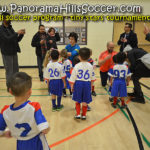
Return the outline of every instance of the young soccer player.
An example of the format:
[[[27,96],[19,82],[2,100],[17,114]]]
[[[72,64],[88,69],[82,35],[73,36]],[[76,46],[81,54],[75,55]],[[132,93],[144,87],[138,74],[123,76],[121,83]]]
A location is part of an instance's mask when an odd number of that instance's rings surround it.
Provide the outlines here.
[[[72,63],[68,58],[67,50],[65,49],[63,49],[60,53],[61,58],[62,56],[62,64],[64,65],[64,69],[66,74],[66,85],[67,87],[65,88],[69,89],[70,93],[70,96],[72,96],[71,88],[69,83],[68,80],[70,77],[70,71],[72,68]],[[64,87],[63,92],[63,96],[66,97],[67,95],[66,94],[66,90]]]
[[[111,75],[110,82],[112,86],[111,92],[111,96],[113,96],[113,100],[114,100],[112,104],[112,107],[116,108],[117,98],[120,97],[122,104],[121,108],[125,108],[126,106],[124,101],[124,97],[127,97],[127,89],[126,85],[129,85],[130,78],[131,74],[130,71],[127,66],[123,64],[126,58],[125,54],[121,52],[120,51],[117,55],[117,64],[113,67],[112,71],[109,72],[110,77]]]
[[[49,150],[49,147],[45,138],[44,134],[47,134],[49,130],[49,125],[41,111],[40,104],[37,102],[32,102],[27,99],[30,97],[31,93],[32,80],[30,76],[23,72],[18,72],[12,76],[9,82],[9,92],[15,97],[15,101],[13,104],[4,106],[0,114],[0,136],[10,137],[12,136],[16,138],[17,140],[17,150]],[[5,131],[6,127],[8,127],[10,131]]]
[[[90,57],[88,60],[88,61],[93,67],[94,70],[96,67],[96,65],[93,59]],[[90,93],[94,96],[96,96],[96,93],[94,89],[95,89],[94,83],[93,81],[92,89],[92,93]],[[90,56],[92,56],[92,50],[90,50]],[[89,106],[89,108],[90,108],[90,107]]]
[[[65,80],[66,76],[65,72],[64,67],[62,64],[58,63],[59,56],[59,52],[56,50],[52,50],[51,55],[51,57],[50,55],[52,61],[48,63],[46,70],[45,68],[44,78],[47,80],[49,80],[49,91],[52,95],[52,111],[58,111],[60,110],[65,106],[61,105],[61,98],[64,86],[65,88],[66,86],[66,82]],[[56,95],[57,97],[57,106],[56,103]]]
[[[84,120],[86,119],[87,105],[88,104],[92,101],[91,92],[91,90],[92,82],[95,81],[95,75],[93,70],[93,66],[89,63],[88,64],[88,60],[90,56],[90,49],[88,48],[81,48],[79,52],[79,58],[81,62],[75,65],[74,69],[73,70],[70,78],[69,81],[71,85],[71,88],[73,92],[73,100],[76,101],[76,112],[75,119],[80,119],[80,118]],[[80,114],[80,106],[82,102],[82,117]]]

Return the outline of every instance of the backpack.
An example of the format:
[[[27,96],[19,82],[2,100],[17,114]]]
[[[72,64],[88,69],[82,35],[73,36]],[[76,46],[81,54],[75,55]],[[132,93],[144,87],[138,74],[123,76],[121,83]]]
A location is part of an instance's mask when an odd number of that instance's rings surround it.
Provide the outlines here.
[[[140,59],[145,66],[149,69],[150,69],[150,53],[148,53],[146,54],[140,58]]]

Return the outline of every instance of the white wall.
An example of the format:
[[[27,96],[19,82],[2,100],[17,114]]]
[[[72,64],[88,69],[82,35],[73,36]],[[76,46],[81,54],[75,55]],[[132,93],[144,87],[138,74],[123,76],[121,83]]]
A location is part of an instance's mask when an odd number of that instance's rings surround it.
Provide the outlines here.
[[[88,41],[86,47],[92,48],[93,52],[93,58],[95,59],[99,57],[100,52],[106,49],[106,45],[107,41],[111,41],[112,40],[113,30],[113,22],[94,22],[90,21],[89,23],[88,21],[88,30],[87,35]],[[138,0],[134,0],[131,4],[131,0],[118,1],[120,0],[115,0],[115,2],[110,0],[92,0],[94,1],[88,0],[80,2],[77,0],[71,1],[73,0],[65,0],[61,2],[60,1],[60,0],[35,0],[26,1],[20,0],[9,0],[5,1],[3,0],[0,5],[9,5],[10,3],[14,3],[22,5],[57,5],[69,3],[74,4],[80,4],[87,3],[91,5],[99,4],[116,5],[118,6],[122,4],[138,5],[138,4],[142,6],[143,8],[143,14],[145,15],[149,15],[150,11],[149,7],[150,5],[150,1],[148,0],[144,0],[142,1]],[[17,55],[19,56],[19,65],[22,66],[33,66],[37,64],[35,52],[35,48],[31,47],[31,42],[33,35],[37,32],[38,28],[39,22],[34,22],[31,21],[27,22],[13,22],[12,24],[15,30],[16,31],[22,28],[26,28],[26,33],[23,39],[20,43],[21,50],[22,50],[21,54]],[[0,66],[3,66],[1,55],[0,56]],[[65,45],[61,46],[58,46],[59,49],[64,49]],[[99,15],[103,15],[101,14],[96,14]]]

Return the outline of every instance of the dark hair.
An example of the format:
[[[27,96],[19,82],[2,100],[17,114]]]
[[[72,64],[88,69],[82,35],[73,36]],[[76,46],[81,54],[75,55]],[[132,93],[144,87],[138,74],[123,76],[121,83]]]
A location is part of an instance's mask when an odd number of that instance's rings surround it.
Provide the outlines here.
[[[82,47],[79,51],[79,54],[82,60],[88,60],[90,57],[90,49],[85,47],[83,49]]]
[[[122,62],[124,62],[126,58],[126,54],[123,52],[119,52],[117,55],[117,63],[122,64],[124,63]]]
[[[24,72],[18,72],[16,73],[9,79],[8,84],[8,88],[11,89],[13,95],[16,96],[21,96],[25,94],[32,86],[32,80],[31,76],[30,76]]]
[[[77,33],[73,32],[71,32],[68,37],[71,38],[69,37],[73,37],[77,43],[78,37]]]
[[[41,27],[45,27],[45,26],[41,24],[40,26],[39,24],[39,30],[40,28]]]
[[[73,59],[73,64],[75,65],[79,63],[80,61],[81,60],[77,57],[79,56],[75,56]]]
[[[67,50],[66,49],[62,49],[64,50],[61,50],[60,55],[61,57],[68,58]]]
[[[52,50],[51,55],[52,60],[58,60],[59,56],[59,54],[58,50]]]
[[[117,63],[117,55],[114,55],[113,58],[113,62],[116,63]]]
[[[49,27],[48,33],[50,33],[53,29],[55,33],[55,30],[52,26],[50,29]]]
[[[130,23],[125,23],[126,26],[127,24],[130,29],[132,28],[132,24]]]
[[[4,12],[1,14],[3,17],[3,19],[6,19],[6,16],[10,16],[10,13]]]

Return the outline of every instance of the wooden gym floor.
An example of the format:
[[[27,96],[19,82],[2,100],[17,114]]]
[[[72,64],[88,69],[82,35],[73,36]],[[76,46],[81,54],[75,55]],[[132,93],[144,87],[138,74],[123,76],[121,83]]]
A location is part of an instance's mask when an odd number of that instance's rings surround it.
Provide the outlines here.
[[[49,123],[51,128],[50,132],[46,135],[48,143],[52,150],[138,150],[139,146],[133,126],[126,109],[122,110],[119,108],[119,104],[117,109],[112,108],[110,103],[108,99],[109,96],[107,91],[108,87],[105,89],[100,86],[99,71],[97,67],[96,71],[96,75],[97,79],[95,83],[95,90],[98,96],[93,97],[93,101],[90,105],[92,109],[91,111],[87,112],[87,121],[78,120],[74,120],[75,110],[75,106],[69,95],[67,98],[62,98],[62,104],[65,106],[63,110],[58,112],[51,112],[51,98],[48,94],[47,87],[45,83],[39,81],[37,69],[20,69],[20,71],[26,72],[33,77],[32,95],[30,98],[31,101],[36,101],[40,103],[43,113]],[[144,148],[146,150],[150,149],[150,90],[142,86],[143,91],[145,96],[146,104],[135,103],[128,101],[128,107],[132,114],[139,130]],[[5,105],[11,104],[14,102],[14,98],[10,94],[6,92],[5,79],[5,73],[4,69],[0,69],[0,110]],[[5,150],[16,150],[16,140],[13,138],[10,139],[2,138],[0,140],[0,149]],[[150,79],[146,78],[141,80],[141,82],[150,87]],[[131,81],[127,91],[131,93],[133,85]]]

